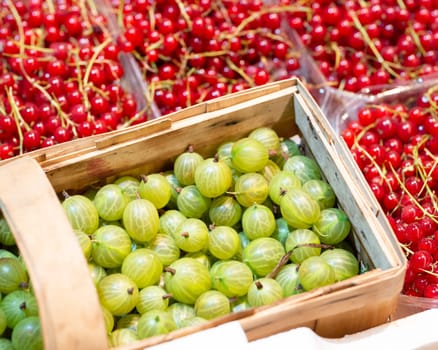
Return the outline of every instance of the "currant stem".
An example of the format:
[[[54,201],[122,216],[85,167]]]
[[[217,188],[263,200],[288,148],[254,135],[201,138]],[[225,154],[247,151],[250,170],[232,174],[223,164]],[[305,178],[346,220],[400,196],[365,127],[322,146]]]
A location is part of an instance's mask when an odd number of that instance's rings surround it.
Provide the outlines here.
[[[354,11],[350,11],[350,15],[352,19],[355,26],[360,32],[365,41],[377,59],[377,61],[381,64],[384,69],[388,71],[391,75],[395,77],[399,77],[399,75],[388,65],[386,60],[385,60],[377,49],[373,42],[369,36],[365,28],[363,27]]]
[[[254,86],[255,85],[253,80],[240,68],[235,65],[231,60],[232,59],[227,58],[226,61],[230,68],[234,71],[238,73],[250,86]]]
[[[185,20],[187,24],[189,29],[192,29],[193,24],[191,20],[189,15],[188,15],[183,2],[180,0],[175,0],[176,4],[177,4],[182,16]]]
[[[13,96],[12,92],[12,88],[8,88],[10,89],[7,89],[7,93],[8,99],[11,105],[12,113],[13,114],[16,125],[19,138],[19,154],[22,154],[24,150],[23,145],[23,134],[21,128],[21,122],[19,121],[23,120],[21,117],[19,110],[15,102],[14,96]]]
[[[96,46],[92,56],[87,66],[84,76],[84,86],[87,86],[91,70],[91,69],[96,61],[98,56],[104,49],[112,40],[111,38],[107,38],[107,39],[97,46]]]
[[[299,6],[292,5],[288,6],[276,6],[267,8],[253,13],[249,16],[244,19],[235,30],[232,34],[237,34],[243,30],[248,24],[257,19],[261,16],[268,13],[281,13],[281,14],[289,12],[289,13],[298,12],[305,12],[309,14],[311,13],[311,9],[309,7],[305,7]]]

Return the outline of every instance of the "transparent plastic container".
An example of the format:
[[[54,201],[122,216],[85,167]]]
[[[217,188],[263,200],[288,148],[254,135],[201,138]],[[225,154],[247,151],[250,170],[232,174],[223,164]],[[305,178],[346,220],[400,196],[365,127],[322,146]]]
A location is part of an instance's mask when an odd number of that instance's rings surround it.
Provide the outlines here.
[[[357,120],[357,115],[359,110],[368,105],[379,104],[392,104],[401,103],[407,106],[413,106],[421,95],[430,89],[438,88],[438,78],[431,76],[430,77],[401,85],[389,85],[379,92],[375,94],[365,95],[357,95],[350,99],[336,105],[332,104],[333,113],[327,116],[330,122],[337,134],[341,133],[351,121]],[[438,308],[438,299],[413,296],[402,294],[400,297],[396,314],[393,318],[398,319],[426,310],[434,308]],[[331,101],[335,101],[340,95],[334,92],[331,97]],[[363,183],[367,184],[364,176]],[[378,204],[377,200],[373,199]]]
[[[414,12],[409,14],[409,19],[400,24],[400,29],[390,37],[386,38],[387,46],[394,49],[394,62],[389,62],[375,46],[375,42],[381,39],[382,34],[375,39],[367,35],[367,25],[360,26],[361,9],[368,9],[369,2],[359,2],[357,11],[351,12],[343,2],[329,1],[314,9],[310,3],[303,5],[302,10],[287,17],[285,26],[289,27],[289,35],[303,54],[307,71],[304,75],[308,84],[308,88],[322,109],[328,116],[338,112],[340,105],[348,104],[353,99],[363,99],[399,86],[414,84],[438,76],[437,68],[438,62],[432,58],[424,58],[438,53],[436,46],[428,48],[428,53],[422,46],[420,36],[412,27]],[[349,16],[353,30],[358,32],[363,43],[363,47],[359,49],[354,48],[347,38],[338,33],[339,29],[337,23],[325,22],[324,18],[315,22],[324,26],[325,32],[324,37],[318,38],[311,38],[311,31],[315,27],[311,19],[313,15],[323,17],[323,10],[332,7],[340,9],[341,16]],[[387,83],[381,86],[379,82],[383,79],[373,78],[372,73],[366,71],[366,76],[370,80],[366,88],[352,87],[348,88],[346,81],[353,76],[352,67],[345,68],[345,72],[339,74],[334,67],[344,58],[352,65],[354,60],[374,68],[373,72],[381,70],[388,74]],[[411,66],[403,63],[403,50],[397,48],[397,41],[402,40],[405,36],[413,37],[415,52],[419,61],[418,66]],[[396,26],[389,19],[383,17],[372,20],[371,25],[377,25],[381,31],[388,21],[390,27]],[[421,33],[428,34],[434,32],[429,23],[425,23]],[[320,68],[320,63],[328,64],[327,73]],[[299,17],[306,25],[293,24]],[[392,10],[397,11],[403,4],[395,4]],[[392,5],[381,4],[381,11]],[[359,51],[363,53],[362,57],[353,55]],[[326,40],[333,35],[334,39]],[[309,12],[302,16],[305,11]]]
[[[401,84],[393,84],[376,87],[377,92],[371,88],[367,89],[367,94],[348,94],[332,89],[328,98],[325,100],[323,108],[326,112],[327,117],[338,134],[345,128],[350,121],[357,119],[358,110],[366,104],[381,103],[404,103],[408,104],[416,97],[430,88],[438,84],[438,75],[435,74]]]

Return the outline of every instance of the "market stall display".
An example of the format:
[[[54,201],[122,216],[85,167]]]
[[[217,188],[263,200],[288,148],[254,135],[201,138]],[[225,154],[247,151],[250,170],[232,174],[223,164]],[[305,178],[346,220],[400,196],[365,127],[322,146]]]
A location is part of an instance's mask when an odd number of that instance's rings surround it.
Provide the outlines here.
[[[0,0],[0,174],[17,174],[23,168],[49,179],[46,190],[57,194],[69,222],[60,222],[80,266],[88,262],[94,286],[86,282],[78,295],[91,296],[92,311],[78,331],[66,324],[66,339],[61,333],[47,339],[56,327],[55,303],[49,306],[42,279],[34,283],[43,267],[28,266],[39,259],[36,252],[23,252],[31,222],[15,226],[17,202],[3,206],[0,218],[0,333],[21,348],[30,340],[41,346],[42,338],[13,336],[28,328],[43,336],[46,347],[67,347],[67,342],[83,333],[85,339],[94,330],[85,323],[97,318],[96,327],[107,331],[95,338],[96,349],[130,343],[129,347],[152,346],[202,329],[237,320],[250,340],[305,325],[324,337],[338,337],[383,323],[393,318],[435,307],[438,296],[436,188],[437,176],[438,30],[438,2],[434,0],[313,1],[161,0],[36,0],[24,1]],[[150,307],[148,286],[163,308],[180,303],[190,306],[177,312],[197,316],[183,327],[156,308],[139,332],[131,329]],[[220,262],[240,262],[240,271],[248,276],[245,287],[213,282],[217,273],[225,274]],[[194,277],[176,279],[176,270],[191,270],[194,260],[200,287],[190,284]],[[303,272],[316,266],[326,271],[307,280]],[[112,293],[114,285],[129,291],[123,301]],[[141,275],[137,259],[148,260],[148,276]],[[70,304],[72,318],[83,317],[83,311]],[[168,226],[163,226],[168,210],[173,215]],[[189,221],[176,232],[176,223],[184,219]],[[349,265],[334,270],[334,264],[347,261]],[[339,328],[331,326],[333,320],[343,320]],[[325,237],[336,230],[339,240]],[[292,312],[302,314],[299,320],[289,316]],[[341,247],[343,256],[330,256]],[[85,208],[87,216],[78,216],[78,210]],[[366,297],[376,300],[372,306],[365,302]],[[234,211],[224,213],[225,204]],[[48,295],[59,293],[54,286]],[[215,301],[217,308],[205,307]]]

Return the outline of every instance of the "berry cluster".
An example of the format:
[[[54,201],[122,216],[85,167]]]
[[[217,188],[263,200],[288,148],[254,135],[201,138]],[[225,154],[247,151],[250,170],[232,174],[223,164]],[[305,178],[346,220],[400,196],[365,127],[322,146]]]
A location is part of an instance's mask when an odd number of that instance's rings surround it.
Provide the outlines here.
[[[292,13],[288,19],[288,25],[296,31],[315,60],[320,70],[330,85],[348,91],[357,92],[363,89],[411,79],[438,71],[438,0],[378,0],[364,1],[350,0],[344,1],[318,0],[311,2],[311,17],[308,12]]]
[[[207,100],[275,80],[291,77],[299,73],[300,66],[299,53],[282,28],[282,14],[296,11],[296,5],[267,5],[261,0],[247,1],[225,0],[221,1],[203,0],[199,1],[187,0],[156,1],[138,0],[121,1],[113,0],[111,6],[115,15],[119,20],[118,26],[122,29],[118,41],[124,51],[132,53],[139,64],[161,114],[165,114]]]
[[[122,86],[125,70],[120,60],[118,46],[112,39],[106,25],[107,19],[98,12],[93,3],[73,0],[58,2],[38,0],[23,1],[1,0],[0,5],[0,84],[0,160],[40,148],[71,140],[78,137],[84,137],[113,130],[127,122],[140,122],[147,119],[147,114],[138,112],[138,103],[133,94]]]
[[[425,297],[438,298],[438,208],[437,196],[438,186],[438,86],[434,86],[419,96],[400,103],[378,103],[363,106],[357,113],[357,120],[352,121],[342,132],[342,136],[346,142],[376,197],[386,214],[401,245],[405,250],[408,261],[404,290],[404,294]]]

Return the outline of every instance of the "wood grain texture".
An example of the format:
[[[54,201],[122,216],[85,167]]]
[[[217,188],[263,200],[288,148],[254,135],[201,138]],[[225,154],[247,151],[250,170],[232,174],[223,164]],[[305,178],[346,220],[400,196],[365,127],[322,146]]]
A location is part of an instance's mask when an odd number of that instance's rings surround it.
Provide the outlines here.
[[[0,198],[2,211],[14,235],[18,247],[25,261],[38,304],[45,350],[61,349],[66,350],[107,349],[107,342],[102,313],[95,289],[89,276],[88,268],[81,249],[56,195],[48,180],[35,160],[25,157],[0,167]]]

